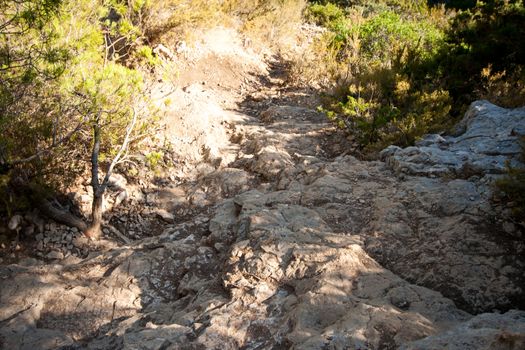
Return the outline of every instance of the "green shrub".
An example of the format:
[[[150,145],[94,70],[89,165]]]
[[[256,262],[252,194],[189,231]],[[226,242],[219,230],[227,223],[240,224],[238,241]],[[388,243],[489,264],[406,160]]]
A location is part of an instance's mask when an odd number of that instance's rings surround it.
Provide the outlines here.
[[[158,58],[153,53],[153,51],[151,47],[146,45],[144,45],[137,48],[136,51],[135,55],[141,63],[144,63],[151,66],[155,66],[159,64],[160,62]]]
[[[525,168],[514,168],[508,165],[507,170],[507,176],[504,178],[497,181],[496,186],[502,191],[503,191],[508,201],[512,203],[512,213],[515,219],[525,225]],[[525,137],[521,138],[523,151],[522,154],[522,159],[525,163]]]
[[[146,164],[150,169],[155,170],[160,166],[160,162],[161,162],[164,156],[165,155],[161,152],[154,151],[149,153],[145,156]]]
[[[325,50],[319,49],[323,61],[316,61],[318,67],[330,67],[330,75],[335,88],[323,108],[330,119],[353,134],[364,149],[373,150],[388,144],[409,145],[425,133],[444,130],[454,122],[474,99],[486,98],[505,107],[516,107],[525,103],[525,11],[524,3],[518,0],[482,2],[471,4],[455,2],[452,7],[466,9],[458,12],[447,12],[444,6],[428,7],[424,1],[395,0],[374,2],[364,0],[334,2],[346,8],[338,8],[332,3],[323,1],[310,6],[309,13],[319,23],[323,24],[328,30]]]
[[[338,126],[346,128],[352,133],[363,148],[369,151],[374,151],[385,147],[390,144],[402,146],[410,145],[423,135],[427,133],[437,131],[447,126],[449,112],[451,105],[451,99],[446,91],[434,88],[430,85],[413,88],[410,83],[408,77],[397,74],[393,74],[392,70],[385,69],[372,71],[366,75],[360,75],[360,83],[366,85],[349,85],[345,98],[339,97],[325,111],[330,120],[336,122]]]
[[[509,73],[505,70],[498,72],[494,72],[491,65],[483,69],[480,75],[480,86],[476,92],[480,97],[480,98],[488,100],[500,106],[512,108],[525,106],[525,70],[523,66],[519,65],[511,68]]]
[[[433,59],[440,51],[445,38],[441,22],[435,20],[436,13],[426,9],[423,2],[414,3],[390,1],[383,2],[379,12],[370,12],[365,15],[354,7],[343,10],[336,11],[331,3],[310,6],[311,13],[317,14],[320,23],[324,23],[332,36],[327,45],[333,54],[326,59],[325,66],[346,67],[333,77],[338,80],[335,92],[323,108],[329,118],[339,126],[348,129],[365,150],[374,150],[393,143],[403,146],[411,144],[422,135],[445,125],[452,102],[448,94],[428,73],[437,68]],[[358,6],[368,6],[369,2],[361,1]],[[339,65],[333,63],[329,60],[340,61]],[[411,10],[403,13],[400,9]],[[346,18],[340,17],[346,13]]]
[[[253,38],[275,48],[280,49],[288,45],[287,41],[290,39],[290,33],[294,33],[299,27],[303,20],[303,12],[306,5],[305,0],[237,0],[230,0],[234,13],[238,13],[238,15],[243,24],[242,29],[244,33]]]
[[[411,52],[412,55],[417,56],[420,60],[424,60],[436,54],[443,43],[444,35],[440,30],[436,28],[428,21],[413,21],[404,19],[396,13],[388,11],[373,17],[360,26],[358,30],[361,41],[361,54],[372,60],[379,61],[384,65],[388,65],[399,56],[406,52]]]
[[[314,4],[308,7],[307,12],[307,19],[319,25],[331,28],[336,27],[337,23],[345,20],[345,11],[338,6],[329,2],[325,4]]]
[[[161,42],[166,40],[177,39],[190,35],[195,29],[208,27],[220,23],[223,19],[224,12],[222,11],[223,1],[217,0],[161,0],[157,1],[147,1],[142,12],[142,27],[145,35],[151,43]]]
[[[333,0],[331,1],[323,0],[321,1],[310,1],[314,4],[310,6],[321,5],[335,5],[343,9],[357,9],[366,17],[386,11],[393,11],[401,15],[408,17],[413,16],[417,16],[427,10],[427,0],[381,0],[377,1],[371,0]]]
[[[479,97],[479,91],[483,90],[484,81],[483,70],[490,66],[491,73],[495,75],[505,72],[507,76],[516,76],[516,71],[520,71],[525,63],[525,7],[522,0],[477,2],[476,7],[460,12],[455,16],[447,33],[447,44],[440,55],[436,56],[436,61],[440,68],[437,72],[445,83],[458,108],[454,111],[454,115],[460,115],[471,101]]]
[[[75,181],[89,166],[90,153],[94,143],[94,128],[100,129],[100,167],[103,172],[107,171],[112,158],[117,154],[136,111],[140,113],[134,126],[139,130],[147,125],[147,102],[143,96],[143,73],[128,64],[142,40],[141,28],[136,21],[135,9],[141,8],[140,2],[132,2],[133,8],[121,1],[95,2],[87,1],[12,0],[3,2],[0,11],[0,61],[3,69],[0,78],[0,174],[2,178],[1,195],[10,198],[22,195],[14,201],[22,203],[25,195],[22,189],[48,186],[53,189],[64,189]],[[34,15],[42,4],[56,4],[52,12],[45,9],[39,21],[25,14],[30,9]],[[9,199],[3,206],[7,208],[13,200]]]

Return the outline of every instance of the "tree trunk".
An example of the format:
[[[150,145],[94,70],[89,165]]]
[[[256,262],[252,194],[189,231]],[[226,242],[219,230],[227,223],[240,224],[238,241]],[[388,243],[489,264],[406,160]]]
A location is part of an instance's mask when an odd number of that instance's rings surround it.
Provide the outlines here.
[[[101,234],[101,228],[103,212],[104,193],[99,188],[96,192],[95,190],[92,205],[92,219],[89,228],[85,231],[85,235],[93,239],[98,239]]]
[[[87,237],[94,239],[98,239],[101,234],[101,229],[103,209],[103,201],[105,188],[104,184],[100,184],[98,176],[99,170],[99,157],[101,137],[101,129],[99,123],[99,115],[93,125],[93,145],[91,157],[91,185],[93,190],[92,213],[92,219],[89,228],[84,232]]]
[[[121,159],[130,141],[130,136],[134,129],[137,119],[137,114],[134,107],[131,123],[128,125],[124,139],[120,148],[110,164],[102,181],[99,180],[99,158],[101,139],[101,132],[100,117],[102,112],[101,110],[93,122],[93,145],[91,157],[91,185],[93,189],[92,216],[92,220],[89,228],[85,231],[85,235],[96,240],[101,234],[101,229],[103,210],[103,206],[104,194],[109,182],[110,177],[115,166]]]

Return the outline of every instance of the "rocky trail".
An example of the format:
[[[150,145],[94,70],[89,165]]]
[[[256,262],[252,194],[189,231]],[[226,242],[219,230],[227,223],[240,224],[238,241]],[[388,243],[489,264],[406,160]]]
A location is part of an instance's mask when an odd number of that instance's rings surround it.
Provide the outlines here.
[[[473,103],[454,136],[431,135],[410,148],[389,147],[381,153],[381,161],[362,161],[351,155],[353,143],[314,109],[318,102],[315,91],[290,88],[286,83],[284,62],[261,60],[242,41],[221,45],[224,33],[217,31],[199,49],[180,49],[182,73],[171,96],[174,108],[166,116],[167,131],[179,169],[149,184],[127,183],[124,174],[115,177],[110,203],[113,208],[104,240],[89,243],[78,233],[46,223],[33,244],[40,255],[6,261],[0,266],[0,349],[475,349],[525,349],[525,250],[523,227],[509,220],[503,203],[493,202],[493,180],[503,172],[507,159],[517,164],[520,151],[517,134],[525,134],[525,109],[505,110],[483,100]],[[159,94],[169,87],[159,83]],[[126,199],[117,199],[125,191]]]

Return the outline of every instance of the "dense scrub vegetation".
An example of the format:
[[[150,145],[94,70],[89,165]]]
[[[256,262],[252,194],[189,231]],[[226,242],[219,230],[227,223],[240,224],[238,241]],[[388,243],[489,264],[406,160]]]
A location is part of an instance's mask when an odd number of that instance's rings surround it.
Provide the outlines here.
[[[375,151],[389,144],[410,145],[425,133],[446,130],[475,98],[486,98],[503,106],[512,107],[525,104],[525,8],[522,1],[515,0],[482,2],[468,0],[446,1],[400,0],[311,1],[297,0],[160,0],[96,0],[0,0],[0,199],[0,215],[10,216],[14,211],[41,201],[53,191],[65,188],[87,174],[91,177],[94,194],[92,225],[96,231],[100,221],[100,205],[110,172],[116,167],[128,166],[128,155],[133,153],[138,141],[148,136],[158,118],[156,110],[147,98],[149,85],[156,73],[169,68],[154,53],[154,45],[192,39],[198,27],[229,25],[240,28],[250,36],[274,44],[289,33],[292,27],[304,19],[323,27],[325,32],[312,44],[311,55],[303,55],[293,66],[295,76],[304,83],[315,82],[328,90],[323,108],[328,117],[355,137],[365,153]],[[143,165],[155,167],[162,154],[151,149]]]
[[[172,42],[183,38],[191,40],[197,38],[191,38],[197,33],[196,28],[209,27],[216,25],[238,26],[251,36],[271,42],[292,30],[294,24],[302,20],[302,12],[306,5],[305,0],[209,0],[162,0],[160,1],[146,1],[141,19],[145,30],[145,34],[151,44],[158,41],[165,42]]]
[[[140,53],[144,52],[142,30],[137,20],[144,5],[140,1],[124,5],[117,1],[106,2],[29,0],[25,1],[5,0],[2,4],[0,19],[0,59],[2,67],[0,99],[0,126],[2,137],[0,141],[3,191],[2,197],[7,211],[24,204],[22,199],[29,199],[24,191],[44,187],[57,188],[66,186],[86,169],[86,160],[91,159],[93,189],[102,196],[108,179],[100,182],[98,176],[99,164],[103,165],[106,174],[122,160],[131,138],[143,128],[150,115],[145,113],[144,78],[140,69],[136,69],[140,61]]]
[[[157,43],[175,43],[189,38],[196,29],[219,24],[239,26],[251,34],[274,40],[292,23],[300,21],[305,4],[303,0],[252,0],[248,1],[228,0],[201,1],[173,0],[154,1],[144,0],[123,1],[119,0],[76,1],[68,0],[0,0],[0,199],[0,215],[10,217],[15,211],[46,202],[46,197],[71,185],[81,178],[90,177],[94,195],[91,228],[80,220],[73,220],[68,223],[96,235],[100,226],[103,196],[111,173],[115,167],[127,167],[138,162],[128,162],[139,141],[150,136],[158,118],[156,110],[148,99],[150,84],[160,73],[176,74],[176,69],[157,57],[153,49]],[[145,156],[141,166],[155,167],[159,159]],[[43,209],[52,210],[48,202]],[[149,154],[162,154],[151,149]]]
[[[470,103],[482,98],[504,107],[517,107],[525,105],[525,5],[519,0],[477,2],[473,0],[426,1],[390,0],[374,1],[358,0],[354,1],[312,1],[307,10],[307,19],[326,28],[326,32],[315,44],[316,57],[313,65],[298,65],[298,72],[307,78],[319,81],[322,75],[330,77],[324,80],[324,87],[330,89],[322,109],[329,118],[355,138],[364,154],[373,156],[379,150],[390,144],[409,146],[426,133],[445,131],[461,117]],[[521,222],[525,217],[524,169],[509,169],[508,176],[497,183],[508,201],[514,204],[514,216]]]
[[[327,31],[317,44],[317,49],[321,52],[319,65],[325,67],[323,74],[331,75],[330,83],[336,87],[324,107],[329,118],[342,127],[350,130],[365,151],[373,151],[392,143],[404,146],[409,145],[426,133],[444,130],[464,112],[469,103],[478,98],[488,98],[493,102],[509,108],[525,103],[525,78],[523,67],[525,60],[525,8],[522,1],[493,1],[489,2],[449,1],[445,5],[438,2],[429,6],[426,1],[364,1],[313,2],[308,9],[309,20],[325,27]],[[304,69],[305,75],[311,73]]]

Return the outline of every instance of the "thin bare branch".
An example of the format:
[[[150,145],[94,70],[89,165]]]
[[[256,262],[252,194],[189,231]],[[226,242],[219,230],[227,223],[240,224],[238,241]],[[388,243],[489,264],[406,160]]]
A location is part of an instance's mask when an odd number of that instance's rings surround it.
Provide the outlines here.
[[[137,113],[135,107],[133,107],[133,116],[131,122],[128,127],[123,141],[119,150],[116,155],[113,159],[107,171],[104,179],[101,186],[105,187],[109,181],[109,179],[114,168],[121,158],[121,157],[126,150],[130,141],[130,137],[135,127],[137,119]]]

